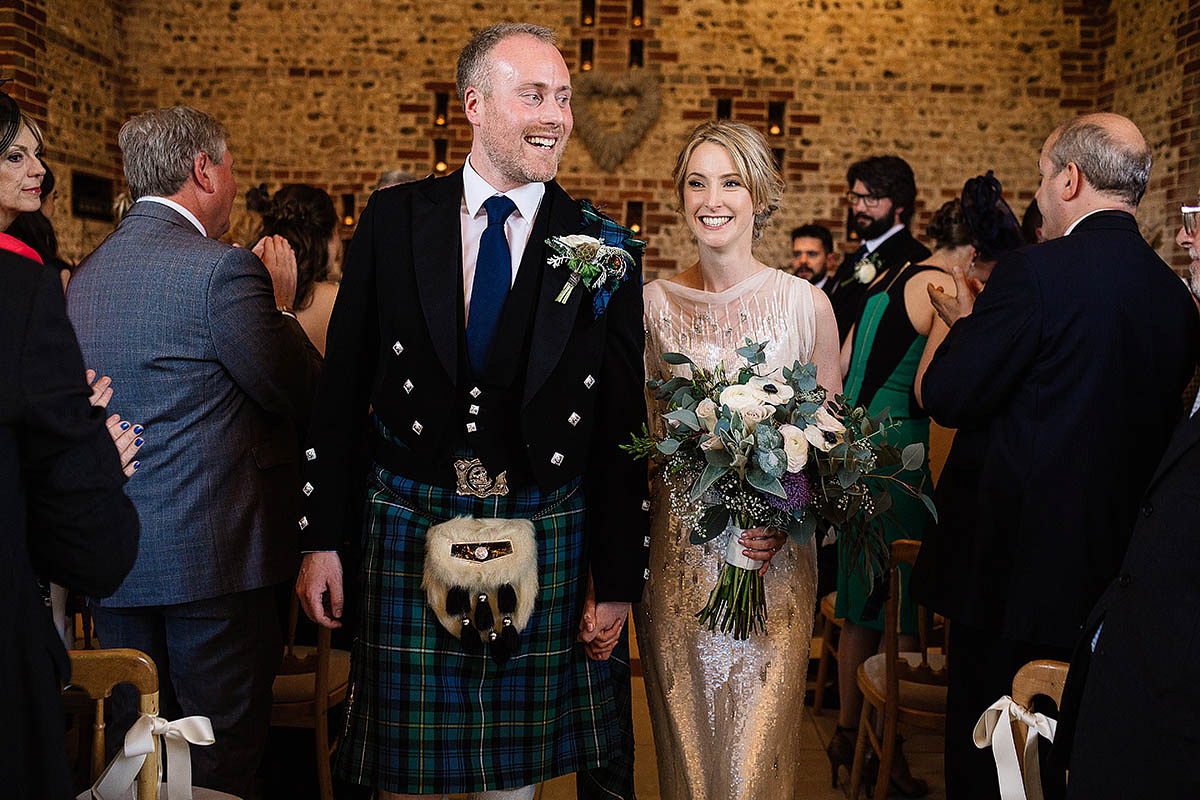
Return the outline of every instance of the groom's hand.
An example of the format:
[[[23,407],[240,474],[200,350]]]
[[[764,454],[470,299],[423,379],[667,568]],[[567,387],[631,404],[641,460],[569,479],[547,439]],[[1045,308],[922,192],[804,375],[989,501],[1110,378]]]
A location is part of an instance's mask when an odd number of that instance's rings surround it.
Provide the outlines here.
[[[343,609],[342,566],[337,551],[308,553],[304,556],[296,582],[296,592],[303,608],[308,617],[318,624],[331,629],[341,627],[340,619]]]
[[[605,602],[599,603],[595,602],[594,585],[589,571],[586,595],[577,639],[584,643],[587,655],[594,660],[607,660],[618,641],[629,612],[630,604],[619,602]]]

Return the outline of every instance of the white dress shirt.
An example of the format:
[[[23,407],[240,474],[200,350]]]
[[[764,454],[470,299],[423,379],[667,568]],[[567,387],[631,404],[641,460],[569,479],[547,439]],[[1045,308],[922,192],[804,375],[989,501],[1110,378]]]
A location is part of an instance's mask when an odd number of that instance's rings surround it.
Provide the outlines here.
[[[868,253],[873,253],[886,240],[905,227],[904,223],[897,223],[883,234],[876,238],[862,242],[866,247]]]
[[[505,221],[505,231],[511,257],[510,288],[515,281],[539,206],[545,192],[545,184],[540,182],[529,183],[503,193],[496,190],[474,170],[468,156],[463,169],[463,200],[460,209],[461,235],[463,251],[462,264],[465,308],[469,311],[481,235],[487,227],[487,212],[483,205],[486,200],[495,195],[503,194],[514,202],[516,209]]]
[[[204,226],[192,212],[183,206],[176,202],[164,197],[151,195],[148,195],[138,198],[137,202],[146,201],[161,204],[171,208],[179,213],[195,226],[200,233],[206,237],[208,236],[207,232]]]

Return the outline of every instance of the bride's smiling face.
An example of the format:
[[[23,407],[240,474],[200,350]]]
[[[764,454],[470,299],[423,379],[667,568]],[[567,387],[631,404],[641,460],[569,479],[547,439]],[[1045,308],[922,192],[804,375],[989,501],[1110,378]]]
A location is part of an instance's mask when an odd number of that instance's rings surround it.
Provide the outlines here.
[[[683,212],[688,226],[700,244],[715,249],[725,249],[734,244],[750,246],[753,240],[754,217],[755,213],[753,199],[744,179],[738,172],[727,150],[721,145],[711,142],[704,142],[695,148],[688,162],[683,185]]]

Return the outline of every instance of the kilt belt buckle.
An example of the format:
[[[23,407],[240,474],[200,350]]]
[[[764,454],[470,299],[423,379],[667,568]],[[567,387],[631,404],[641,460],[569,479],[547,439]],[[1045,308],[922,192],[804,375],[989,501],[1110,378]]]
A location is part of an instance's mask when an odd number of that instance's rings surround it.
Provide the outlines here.
[[[456,494],[463,496],[473,496],[479,498],[485,498],[491,496],[503,496],[508,494],[507,476],[505,471],[501,471],[494,479],[490,476],[479,458],[459,459],[454,462],[456,474]]]
[[[477,563],[485,562],[513,554],[513,544],[511,540],[504,540],[500,541],[455,543],[451,545],[450,554],[454,558]]]

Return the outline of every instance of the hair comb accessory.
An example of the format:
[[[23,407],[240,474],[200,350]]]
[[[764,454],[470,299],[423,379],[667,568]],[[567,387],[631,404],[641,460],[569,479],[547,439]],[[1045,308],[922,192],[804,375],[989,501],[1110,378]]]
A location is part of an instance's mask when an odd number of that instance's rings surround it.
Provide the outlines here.
[[[968,180],[963,188],[961,199],[962,210],[968,225],[977,241],[977,247],[985,258],[993,258],[1005,252],[1021,247],[1024,243],[1019,222],[1002,196],[1002,186],[991,169],[986,174]]]

